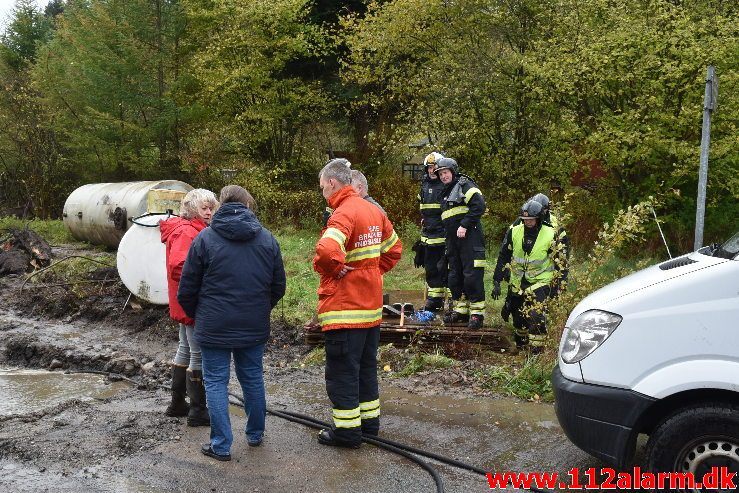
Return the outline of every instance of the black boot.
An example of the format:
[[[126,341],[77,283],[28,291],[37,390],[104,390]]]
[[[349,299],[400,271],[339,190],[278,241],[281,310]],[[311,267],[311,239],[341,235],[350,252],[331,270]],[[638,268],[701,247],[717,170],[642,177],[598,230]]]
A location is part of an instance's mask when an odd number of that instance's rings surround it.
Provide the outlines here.
[[[210,420],[206,403],[206,399],[204,386],[202,378],[202,371],[194,370],[192,371],[187,371],[187,393],[190,399],[190,408],[187,419],[187,425],[193,427],[210,425]]]
[[[166,415],[172,417],[183,417],[188,415],[189,407],[186,401],[186,367],[174,365],[173,364],[172,369],[171,402],[165,412]]]
[[[456,324],[465,323],[465,324],[469,322],[469,314],[463,314],[456,311],[452,311],[444,315],[443,320],[445,324]]]
[[[472,314],[474,315],[471,315],[468,323],[468,328],[471,329],[481,329],[483,325],[484,317],[483,315],[476,314]]]
[[[435,298],[429,297],[431,298],[427,298],[426,303],[424,309],[425,311],[429,311],[436,312],[444,308],[444,298]]]

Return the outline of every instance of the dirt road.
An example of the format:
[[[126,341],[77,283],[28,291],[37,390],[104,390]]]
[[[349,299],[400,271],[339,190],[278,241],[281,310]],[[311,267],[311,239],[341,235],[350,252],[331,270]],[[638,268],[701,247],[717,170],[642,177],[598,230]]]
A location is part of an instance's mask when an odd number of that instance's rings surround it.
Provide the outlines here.
[[[236,407],[232,415],[235,438],[231,463],[218,463],[199,454],[199,446],[208,440],[208,428],[188,428],[183,419],[165,417],[163,411],[167,403],[168,363],[176,346],[176,333],[163,307],[123,308],[127,293],[115,286],[101,287],[100,296],[81,300],[63,291],[19,290],[18,279],[0,278],[0,367],[12,367],[115,372],[133,378],[137,385],[118,385],[111,396],[94,399],[71,399],[20,413],[0,415],[0,491],[181,492],[279,492],[294,491],[317,492],[434,492],[432,477],[406,459],[365,444],[358,450],[339,450],[318,445],[314,430],[269,415],[264,446],[248,448],[243,438],[244,416]],[[444,385],[436,374],[399,379],[383,378],[381,385],[383,404],[383,436],[489,470],[557,471],[563,474],[572,467],[601,466],[567,441],[556,422],[552,406],[492,396],[480,396],[461,385]],[[302,344],[297,327],[277,325],[265,359],[269,407],[308,414],[327,422],[330,408],[323,386],[322,367],[301,367],[298,363],[309,349]],[[489,491],[485,477],[436,463],[447,492]]]

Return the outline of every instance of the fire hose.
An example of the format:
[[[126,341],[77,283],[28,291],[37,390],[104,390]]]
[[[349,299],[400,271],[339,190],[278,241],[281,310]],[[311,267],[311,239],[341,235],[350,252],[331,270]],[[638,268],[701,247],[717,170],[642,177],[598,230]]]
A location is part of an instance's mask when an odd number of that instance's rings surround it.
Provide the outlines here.
[[[402,456],[417,464],[431,475],[435,483],[437,493],[444,493],[444,486],[440,474],[427,462],[416,456],[426,457],[447,465],[470,472],[476,473],[487,477],[489,471],[457,460],[378,436],[363,436],[362,441]],[[317,429],[330,428],[330,424],[307,415],[283,410],[277,410],[268,405],[267,410],[268,414],[296,423]],[[124,380],[139,385],[138,381],[117,373],[95,370],[74,370],[65,373],[86,373],[103,375],[115,380]],[[238,407],[244,408],[243,398],[229,391],[230,402]],[[547,490],[537,488],[532,486],[526,490],[538,493],[552,493]],[[158,387],[167,390],[171,390],[168,386],[159,384]]]

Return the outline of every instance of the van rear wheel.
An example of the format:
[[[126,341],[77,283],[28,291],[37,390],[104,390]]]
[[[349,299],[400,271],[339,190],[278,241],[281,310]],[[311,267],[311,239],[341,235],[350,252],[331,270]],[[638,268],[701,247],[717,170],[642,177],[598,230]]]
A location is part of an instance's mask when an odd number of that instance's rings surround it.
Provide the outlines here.
[[[729,472],[735,472],[734,483],[739,485],[739,405],[723,403],[712,403],[683,408],[675,412],[659,424],[651,435],[647,445],[647,469],[652,472],[669,472],[692,473],[697,482],[702,482],[704,475],[712,471],[712,468],[727,468]],[[693,492],[709,491],[706,487],[702,489],[683,487],[670,491]],[[736,491],[732,489],[718,491]],[[718,478],[723,477],[719,471]]]

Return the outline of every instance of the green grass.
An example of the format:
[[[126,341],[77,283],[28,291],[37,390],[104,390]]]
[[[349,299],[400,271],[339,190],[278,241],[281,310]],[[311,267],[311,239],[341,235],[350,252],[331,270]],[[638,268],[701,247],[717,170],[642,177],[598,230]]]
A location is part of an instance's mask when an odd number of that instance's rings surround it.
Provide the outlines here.
[[[554,363],[551,358],[540,356],[533,356],[525,359],[522,367],[516,368],[512,365],[499,366],[493,365],[477,372],[475,377],[485,389],[529,400],[539,400],[551,402],[553,398],[553,392],[550,378]]]
[[[398,374],[400,376],[409,376],[424,370],[441,369],[454,367],[460,364],[458,361],[443,355],[439,352],[429,354],[425,353],[416,353],[413,357]]]
[[[49,243],[53,245],[75,243],[80,243],[72,237],[72,236],[61,220],[46,220],[38,219],[24,220],[14,217],[7,216],[5,217],[0,217],[0,231],[4,233],[11,228],[16,229],[23,229],[27,227],[37,233]]]

